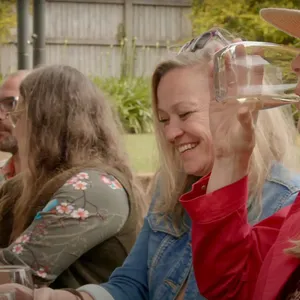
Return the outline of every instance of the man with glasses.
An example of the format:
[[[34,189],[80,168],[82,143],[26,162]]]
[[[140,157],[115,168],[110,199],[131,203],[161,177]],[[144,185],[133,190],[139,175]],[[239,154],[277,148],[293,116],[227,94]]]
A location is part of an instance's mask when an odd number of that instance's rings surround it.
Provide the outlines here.
[[[11,154],[10,158],[2,164],[0,171],[0,183],[8,179],[13,177],[19,170],[19,164],[18,149],[17,142],[15,138],[12,134],[12,130],[13,128],[11,122],[7,118],[7,112],[10,112],[13,108],[15,103],[18,99],[19,95],[19,87],[22,81],[27,75],[31,71],[25,70],[20,70],[10,75],[5,79],[0,87],[0,151]]]

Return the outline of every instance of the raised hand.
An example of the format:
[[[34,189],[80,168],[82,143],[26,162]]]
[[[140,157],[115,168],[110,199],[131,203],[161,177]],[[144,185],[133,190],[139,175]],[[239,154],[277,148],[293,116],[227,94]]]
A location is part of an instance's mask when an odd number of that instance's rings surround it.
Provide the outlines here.
[[[231,56],[227,55],[225,59],[226,86],[228,101],[222,102],[217,102],[212,91],[212,96],[210,110],[210,122],[211,130],[214,141],[215,151],[216,158],[221,157],[228,157],[232,155],[251,155],[253,149],[255,144],[254,125],[258,115],[257,101],[248,101],[244,103],[240,98],[244,90],[249,86],[253,86],[260,87],[263,79],[263,69],[250,60],[256,60],[256,54],[246,55],[245,49],[243,45],[236,45],[235,52]],[[212,73],[212,77],[215,75]]]

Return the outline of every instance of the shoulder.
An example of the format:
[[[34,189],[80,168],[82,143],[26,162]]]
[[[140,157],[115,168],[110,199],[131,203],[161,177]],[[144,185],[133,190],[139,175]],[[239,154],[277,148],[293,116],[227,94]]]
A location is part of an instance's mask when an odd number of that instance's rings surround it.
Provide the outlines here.
[[[267,185],[270,184],[275,187],[276,186],[291,193],[296,193],[300,191],[300,172],[297,172],[289,169],[279,163],[274,163],[271,169],[266,182]]]
[[[64,215],[67,211],[71,213],[75,216],[77,211],[78,213],[82,213],[86,212],[86,215],[106,213],[113,214],[128,215],[129,207],[129,202],[127,194],[125,190],[118,180],[112,175],[96,170],[85,169],[71,177],[56,191],[51,199],[42,211],[42,213],[53,212],[53,210]]]
[[[262,214],[260,220],[270,216],[276,212],[280,209],[294,203],[295,200],[300,190],[300,174],[296,172],[289,170],[282,165],[277,163],[272,166],[271,171],[265,183],[263,188],[262,201]]]

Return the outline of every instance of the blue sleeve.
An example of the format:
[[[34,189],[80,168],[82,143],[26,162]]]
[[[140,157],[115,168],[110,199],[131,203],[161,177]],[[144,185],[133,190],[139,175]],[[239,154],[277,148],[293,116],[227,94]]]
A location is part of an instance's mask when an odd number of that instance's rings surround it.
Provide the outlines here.
[[[112,274],[108,282],[100,285],[97,289],[95,285],[85,285],[78,290],[87,292],[92,295],[97,300],[103,299],[103,287],[111,295],[114,300],[149,300],[148,283],[148,267],[147,263],[148,257],[148,244],[150,228],[147,218],[145,218],[144,224],[135,244],[123,265],[115,270]]]

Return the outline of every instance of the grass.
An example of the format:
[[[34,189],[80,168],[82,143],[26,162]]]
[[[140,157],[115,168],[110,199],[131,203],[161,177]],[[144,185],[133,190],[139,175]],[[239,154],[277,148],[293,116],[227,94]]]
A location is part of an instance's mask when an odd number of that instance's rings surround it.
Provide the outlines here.
[[[156,150],[155,139],[154,135],[150,134],[133,134],[125,136],[126,147],[129,154],[130,160],[132,164],[135,171],[139,173],[150,173],[155,171],[157,165],[156,154],[157,156]]]
[[[133,166],[134,170],[138,173],[150,173],[155,171],[157,163],[156,162],[156,148],[154,135],[150,134],[133,134],[125,136],[126,147],[130,157],[130,160]],[[10,155],[7,153],[0,152],[0,161],[3,160],[8,159]]]

